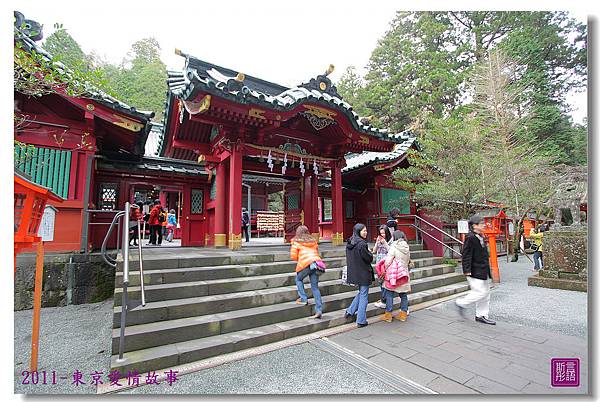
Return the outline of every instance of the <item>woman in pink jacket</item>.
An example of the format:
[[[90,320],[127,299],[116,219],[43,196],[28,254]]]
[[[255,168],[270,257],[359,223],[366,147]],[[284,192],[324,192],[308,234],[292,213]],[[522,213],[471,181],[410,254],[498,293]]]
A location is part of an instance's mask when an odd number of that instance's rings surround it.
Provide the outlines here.
[[[387,322],[392,322],[393,298],[399,295],[401,299],[400,313],[395,317],[401,321],[406,321],[408,313],[408,298],[407,293],[411,290],[409,273],[410,255],[410,250],[405,235],[402,231],[398,230],[393,233],[393,241],[390,246],[387,256],[377,265],[378,275],[384,278],[382,297],[386,302],[386,311],[384,314],[383,320]]]

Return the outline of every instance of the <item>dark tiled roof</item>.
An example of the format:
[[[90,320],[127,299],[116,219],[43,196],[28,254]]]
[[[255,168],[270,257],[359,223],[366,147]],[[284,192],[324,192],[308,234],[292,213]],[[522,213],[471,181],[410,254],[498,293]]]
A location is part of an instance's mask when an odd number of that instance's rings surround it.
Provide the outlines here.
[[[187,60],[183,71],[168,70],[168,78],[169,92],[175,96],[185,100],[192,99],[198,91],[205,91],[236,102],[244,104],[252,103],[276,110],[290,110],[302,103],[309,101],[327,107],[334,107],[346,115],[354,128],[358,131],[386,141],[402,143],[406,140],[401,134],[390,134],[387,130],[374,127],[363,123],[358,115],[353,110],[351,105],[341,99],[331,82],[324,74],[316,77],[328,83],[326,91],[315,89],[315,79],[296,87],[290,88],[249,76],[245,76],[244,81],[237,81],[235,77],[237,73],[233,70],[202,61],[192,56],[182,54]],[[167,101],[167,108],[170,101]]]
[[[156,115],[153,111],[144,111],[136,110],[136,108],[128,105],[107,94],[85,81],[85,92],[81,95],[83,97],[91,99],[111,108],[116,111],[122,112],[147,121]],[[34,51],[40,55],[49,62],[51,62],[53,67],[60,71],[65,73],[68,75],[70,71],[64,64],[58,61],[52,61],[52,56],[27,36],[28,35],[22,34],[15,26],[15,31],[20,35],[14,39],[19,42],[24,50],[30,53]]]
[[[99,160],[99,167],[106,168],[149,171],[175,173],[185,175],[191,175],[195,176],[204,175],[208,175],[203,166],[193,162],[187,162],[182,160],[159,157],[151,157],[145,156],[139,161],[129,161]]]
[[[347,172],[374,163],[380,163],[395,160],[404,156],[409,148],[414,144],[416,145],[416,136],[408,131],[406,131],[400,134],[405,142],[397,144],[392,152],[364,152],[356,154],[350,154],[345,156],[346,161],[346,165],[342,170],[342,172]]]

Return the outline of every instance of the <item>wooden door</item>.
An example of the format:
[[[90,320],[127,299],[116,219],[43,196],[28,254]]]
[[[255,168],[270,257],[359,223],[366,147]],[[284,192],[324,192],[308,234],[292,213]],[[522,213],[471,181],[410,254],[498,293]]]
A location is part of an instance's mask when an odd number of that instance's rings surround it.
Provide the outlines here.
[[[182,246],[205,246],[206,229],[206,215],[205,200],[208,195],[205,188],[191,185],[184,188],[182,200],[183,212],[181,219],[182,239]]]
[[[285,241],[288,243],[293,236],[294,238],[297,227],[304,223],[304,217],[302,195],[302,178],[298,180],[286,183],[284,193],[284,211],[285,217],[284,221]]]

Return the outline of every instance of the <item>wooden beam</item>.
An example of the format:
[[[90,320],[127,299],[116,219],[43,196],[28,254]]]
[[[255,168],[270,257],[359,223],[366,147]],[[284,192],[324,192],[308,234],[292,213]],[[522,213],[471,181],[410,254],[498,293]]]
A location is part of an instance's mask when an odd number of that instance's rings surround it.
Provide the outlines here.
[[[210,144],[197,142],[197,141],[177,139],[174,139],[172,146],[175,148],[185,149],[194,151],[200,154],[207,154],[211,152],[211,148]]]

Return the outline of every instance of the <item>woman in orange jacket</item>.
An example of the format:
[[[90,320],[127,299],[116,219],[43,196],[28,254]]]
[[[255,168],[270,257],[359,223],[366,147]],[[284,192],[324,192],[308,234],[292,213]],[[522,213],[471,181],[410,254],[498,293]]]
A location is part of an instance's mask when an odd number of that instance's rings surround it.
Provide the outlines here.
[[[318,286],[318,276],[320,271],[317,268],[317,263],[321,258],[318,253],[318,243],[311,235],[307,227],[301,224],[296,231],[296,235],[291,241],[291,246],[290,255],[292,260],[297,261],[296,270],[296,282],[298,293],[300,297],[296,300],[296,304],[303,304],[308,305],[308,298],[305,292],[304,287],[303,279],[309,276],[312,291],[316,306],[314,318],[318,319],[322,318],[322,304],[321,295]]]

